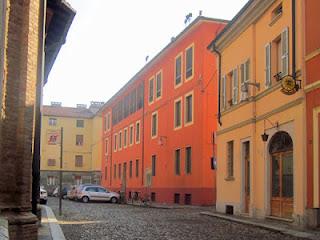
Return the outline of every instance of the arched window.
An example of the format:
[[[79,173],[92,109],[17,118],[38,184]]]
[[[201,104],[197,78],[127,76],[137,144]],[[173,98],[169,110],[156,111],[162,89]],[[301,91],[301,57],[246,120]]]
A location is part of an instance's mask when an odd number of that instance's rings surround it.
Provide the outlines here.
[[[293,144],[292,140],[290,136],[287,132],[281,131],[279,132],[278,132],[271,138],[270,143],[269,153],[271,154],[276,153],[290,151],[294,150],[293,149]]]

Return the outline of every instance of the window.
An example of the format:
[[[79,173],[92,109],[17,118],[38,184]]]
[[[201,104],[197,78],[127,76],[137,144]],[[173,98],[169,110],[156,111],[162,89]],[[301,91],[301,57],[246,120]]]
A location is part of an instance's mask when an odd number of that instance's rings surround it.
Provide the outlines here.
[[[162,94],[162,71],[159,71],[156,75],[156,99],[161,98]]]
[[[189,125],[193,123],[193,92],[188,94],[185,97],[185,126]]]
[[[106,165],[105,170],[105,180],[107,180],[107,174],[108,176],[107,172],[107,168],[108,169]]]
[[[271,45],[269,42],[265,47],[265,85],[266,87],[270,87],[271,85]]]
[[[186,80],[187,81],[193,77],[194,59],[194,49],[193,45],[191,46],[190,47],[186,49],[186,67],[185,72],[186,70],[185,74]]]
[[[221,91],[221,108],[223,111],[226,107],[226,77],[225,74],[222,78]]]
[[[56,126],[57,124],[57,119],[55,118],[49,118],[48,124],[50,125],[48,126]]]
[[[182,109],[181,111],[182,105],[182,98],[178,98],[180,99],[175,100],[174,105],[174,129],[177,129],[181,127],[182,125]]]
[[[133,163],[131,160],[129,163],[129,177],[132,178],[133,164]]]
[[[288,28],[286,28],[281,34],[281,75],[284,76],[288,75],[289,62],[288,49]]]
[[[128,147],[127,146],[128,131],[128,129],[126,128],[124,129],[123,144],[124,148]]]
[[[234,69],[232,75],[232,103],[233,105],[237,104],[238,100],[238,70],[236,69]]]
[[[186,174],[191,174],[192,160],[192,148],[190,147],[186,147],[185,163],[185,168]]]
[[[83,156],[81,155],[76,155],[75,158],[75,167],[83,167]]]
[[[130,124],[129,135],[129,145],[132,145],[133,144],[134,132],[134,128],[133,123],[131,126]]]
[[[154,78],[151,78],[149,81],[149,103],[152,103],[154,100]]]
[[[107,115],[107,130],[110,130],[111,124],[111,115],[110,111]]]
[[[191,196],[191,194],[185,194],[185,205],[191,205],[192,194]]]
[[[83,146],[84,140],[84,136],[82,135],[76,135],[76,146]]]
[[[76,120],[76,127],[79,128],[84,128],[84,120]]]
[[[227,177],[230,178],[234,176],[234,155],[232,154],[234,154],[233,150],[234,151],[233,147],[234,145],[233,141],[229,141],[227,144]]]
[[[121,164],[118,164],[118,177],[120,180],[121,176]]]
[[[127,163],[125,163],[127,162],[123,163],[123,179],[126,179],[127,173]]]
[[[136,163],[136,177],[140,176],[139,175],[139,161],[137,158]]]
[[[118,135],[119,135],[119,139],[117,140],[119,140],[118,149],[121,150],[122,148],[122,131],[120,131]]]
[[[181,153],[180,149],[176,149],[175,152],[175,173],[176,175],[180,175],[180,161]]]
[[[152,155],[152,176],[156,176],[156,155]]]
[[[107,138],[105,141],[105,155],[108,155],[109,141]]]
[[[50,166],[56,166],[56,160],[54,159],[48,159],[48,161],[47,165]]]
[[[247,84],[249,82],[250,74],[250,60],[247,60],[243,65],[242,63],[240,68],[241,72],[241,89],[246,89],[246,91],[241,91],[241,101],[246,100],[248,97],[249,96],[249,92]]]
[[[152,114],[151,121],[151,137],[154,138],[157,136],[158,118],[158,114],[159,113],[155,112]]]
[[[47,185],[51,186],[56,185],[56,177],[54,176],[48,176],[47,179]]]
[[[135,138],[136,144],[140,143],[140,121],[137,121],[136,124],[136,136],[135,134],[136,140]]]
[[[114,178],[115,180],[117,176],[116,171],[116,164],[114,164],[114,172],[113,170],[114,174]]]
[[[151,192],[151,201],[154,202],[156,201],[156,193],[155,192]]]
[[[114,134],[114,152],[118,151],[117,150],[117,134]]]
[[[177,87],[181,85],[182,83],[182,54],[180,53],[175,59],[175,87]]]
[[[179,204],[180,202],[180,194],[179,193],[175,193],[174,196],[174,202],[175,204]]]

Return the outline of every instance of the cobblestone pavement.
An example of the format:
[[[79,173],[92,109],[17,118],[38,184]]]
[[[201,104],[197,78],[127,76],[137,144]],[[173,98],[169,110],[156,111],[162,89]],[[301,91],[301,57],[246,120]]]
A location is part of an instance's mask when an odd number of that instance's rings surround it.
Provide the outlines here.
[[[301,238],[297,238],[269,231],[262,229],[201,215],[198,213],[202,210],[196,209],[164,209],[146,208],[127,205],[104,203],[85,203],[63,200],[63,213],[61,217],[58,214],[58,198],[49,198],[48,204],[53,210],[59,222],[67,240],[79,240],[112,239],[117,240],[126,239],[131,240],[135,239],[152,240],[181,240],[196,240],[217,239],[221,240],[246,239],[256,239],[260,240],[265,239],[298,240],[302,240]]]

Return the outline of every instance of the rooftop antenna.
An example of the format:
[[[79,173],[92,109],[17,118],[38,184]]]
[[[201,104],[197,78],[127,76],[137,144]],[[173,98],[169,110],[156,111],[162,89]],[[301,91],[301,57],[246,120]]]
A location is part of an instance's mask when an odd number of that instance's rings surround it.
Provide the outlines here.
[[[199,16],[202,16],[202,10],[199,11]]]
[[[188,13],[190,14],[187,14],[184,21],[184,22],[186,26],[189,22],[190,23],[192,17],[192,13]]]

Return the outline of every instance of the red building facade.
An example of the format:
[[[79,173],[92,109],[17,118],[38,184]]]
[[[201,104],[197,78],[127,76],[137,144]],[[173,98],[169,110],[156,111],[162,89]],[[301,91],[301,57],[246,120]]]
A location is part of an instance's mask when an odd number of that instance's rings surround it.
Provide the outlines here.
[[[307,187],[307,208],[312,210],[315,221],[318,218],[316,225],[320,225],[320,210],[319,212],[320,204],[320,73],[319,69],[320,63],[320,30],[319,19],[320,1],[316,0],[307,0],[305,3],[305,34],[306,52],[305,56],[306,72],[306,87],[305,85],[307,112]]]
[[[216,129],[217,97],[217,84],[216,59],[206,48],[215,35],[225,27],[226,21],[207,18],[199,16],[126,84],[122,89],[107,102],[101,111],[104,117],[104,127],[103,136],[104,142],[102,168],[102,184],[112,190],[125,192],[127,199],[133,192],[148,193],[153,201],[161,203],[169,203],[203,205],[215,204],[216,190],[214,159],[216,152],[214,138]]]

